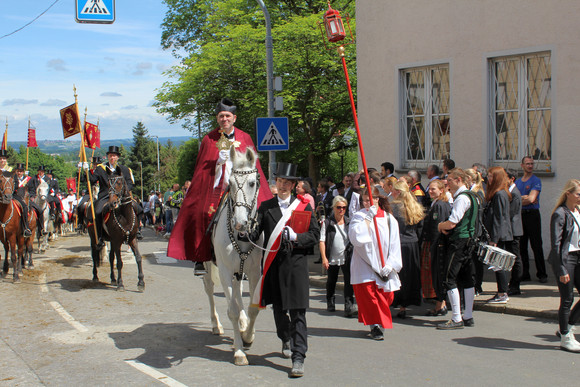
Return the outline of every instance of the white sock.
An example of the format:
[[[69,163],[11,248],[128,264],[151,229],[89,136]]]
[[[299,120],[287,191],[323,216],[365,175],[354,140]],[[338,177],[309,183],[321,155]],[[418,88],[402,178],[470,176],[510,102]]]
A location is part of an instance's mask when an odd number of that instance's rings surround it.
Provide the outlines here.
[[[464,319],[468,319],[472,318],[473,307],[475,294],[475,288],[474,287],[470,288],[464,289],[464,300],[465,304]]]
[[[452,319],[454,322],[458,322],[462,321],[461,312],[460,297],[459,292],[457,288],[455,288],[447,291],[447,293],[450,300],[452,309]]]

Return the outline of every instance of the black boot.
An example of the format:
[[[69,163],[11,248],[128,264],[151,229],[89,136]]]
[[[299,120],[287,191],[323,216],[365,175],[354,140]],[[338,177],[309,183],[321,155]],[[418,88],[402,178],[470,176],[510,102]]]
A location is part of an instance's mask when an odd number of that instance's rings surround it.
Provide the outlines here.
[[[333,312],[336,310],[335,305],[335,296],[331,296],[333,297],[327,298],[327,311],[332,312]]]
[[[141,228],[140,226],[136,234],[136,238],[139,240],[142,240],[143,238],[143,236],[141,232]]]
[[[356,304],[355,304],[353,299],[348,299],[348,297],[345,301],[345,305],[344,316],[348,318],[352,317],[356,317],[358,313],[358,309]]]
[[[103,234],[102,223],[102,222],[98,220],[98,216],[97,219],[97,221],[95,223],[97,231],[97,249],[102,249],[105,245],[102,234]]]

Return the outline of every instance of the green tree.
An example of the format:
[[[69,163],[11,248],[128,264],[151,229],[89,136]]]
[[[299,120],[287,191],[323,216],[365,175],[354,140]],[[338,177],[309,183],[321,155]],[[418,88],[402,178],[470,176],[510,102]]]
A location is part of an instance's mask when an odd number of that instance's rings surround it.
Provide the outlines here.
[[[177,171],[178,175],[177,176],[178,182],[181,186],[186,180],[191,180],[194,171],[199,148],[199,139],[192,139],[180,145],[177,160],[177,164],[179,167]]]
[[[149,137],[147,129],[140,120],[133,128],[133,143],[128,154],[126,165],[133,170],[135,182],[133,193],[140,195],[142,187],[145,192],[149,192],[149,190],[154,188],[154,180],[157,169],[156,142]],[[143,181],[140,180],[143,175]]]
[[[165,49],[172,49],[182,62],[166,73],[172,79],[165,83],[156,97],[155,105],[160,113],[167,114],[170,121],[185,120],[185,126],[196,134],[197,127],[191,117],[201,120],[205,131],[215,127],[215,103],[226,95],[238,104],[237,126],[253,134],[256,117],[267,116],[265,49],[264,41],[265,30],[263,13],[255,1],[243,0],[166,0],[168,11],[163,24],[162,45]],[[274,73],[283,76],[284,91],[278,94],[284,96],[284,111],[280,114],[290,118],[290,152],[277,152],[277,160],[298,163],[301,174],[318,179],[320,171],[326,169],[331,161],[330,154],[336,154],[343,133],[352,126],[352,116],[340,60],[335,51],[326,51],[318,25],[328,6],[325,0],[281,1],[266,0],[266,4],[271,15],[274,44]],[[351,47],[346,58],[355,91],[356,66],[355,48]],[[354,1],[334,1],[333,6],[341,11],[354,12]]]

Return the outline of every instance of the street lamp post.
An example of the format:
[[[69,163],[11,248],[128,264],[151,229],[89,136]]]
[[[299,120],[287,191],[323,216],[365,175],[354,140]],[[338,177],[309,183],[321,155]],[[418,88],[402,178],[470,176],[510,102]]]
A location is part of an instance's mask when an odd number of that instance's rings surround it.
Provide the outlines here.
[[[151,137],[155,137],[156,139],[157,160],[157,179],[159,179],[160,164],[159,151],[159,137],[156,135],[151,135]],[[160,191],[160,182],[161,181],[157,180],[158,185],[158,189],[156,190]]]
[[[141,193],[141,202],[142,204],[144,200],[143,187],[143,172],[142,163],[143,162],[139,161],[140,169],[140,175]]]

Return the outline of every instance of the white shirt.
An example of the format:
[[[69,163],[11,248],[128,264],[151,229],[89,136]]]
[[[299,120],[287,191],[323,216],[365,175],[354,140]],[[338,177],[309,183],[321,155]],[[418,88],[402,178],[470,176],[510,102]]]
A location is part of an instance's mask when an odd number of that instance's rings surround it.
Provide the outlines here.
[[[349,214],[352,216],[357,212],[360,210],[360,196],[357,192],[353,192],[351,198],[351,200],[349,204]]]
[[[344,223],[339,225],[335,224],[336,231],[330,251],[330,256],[327,257],[330,265],[345,265],[345,250],[346,246],[345,242],[345,238],[348,238],[347,233],[346,225]],[[326,242],[326,222],[323,222],[321,227],[320,234],[319,242]]]
[[[453,208],[450,216],[448,220],[455,224],[459,223],[463,217],[465,213],[471,206],[471,200],[467,195],[463,195],[459,196],[461,192],[467,191],[467,188],[465,186],[461,186],[456,192],[454,196]]]
[[[401,284],[398,273],[402,268],[402,263],[398,223],[392,215],[385,213],[385,216],[377,215],[376,219],[379,229],[379,234],[386,266],[392,269],[388,277],[387,281],[383,281],[379,275],[381,268],[381,261],[373,222],[368,223],[364,220],[369,210],[363,209],[354,215],[350,223],[349,232],[349,238],[354,247],[353,255],[351,263],[351,285],[359,284],[374,281],[378,287],[385,291],[390,292],[395,291],[400,289]],[[389,233],[389,225],[391,229]]]
[[[573,229],[570,241],[569,250],[569,252],[580,251],[580,245],[579,247],[580,239],[580,231],[578,227],[578,224],[580,224],[580,212],[576,211],[573,211],[572,213],[574,217],[575,221],[573,221]]]
[[[286,213],[286,211],[287,211],[290,204],[290,195],[289,197],[285,199],[280,199],[282,198],[278,197],[278,203],[281,210],[283,217]]]

